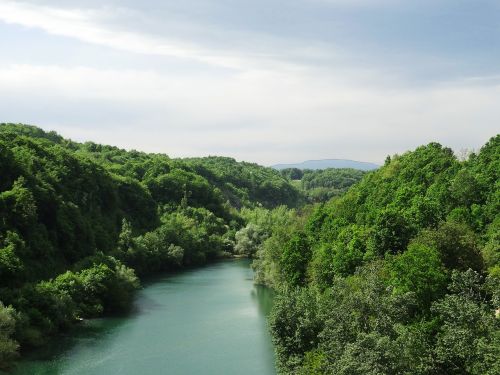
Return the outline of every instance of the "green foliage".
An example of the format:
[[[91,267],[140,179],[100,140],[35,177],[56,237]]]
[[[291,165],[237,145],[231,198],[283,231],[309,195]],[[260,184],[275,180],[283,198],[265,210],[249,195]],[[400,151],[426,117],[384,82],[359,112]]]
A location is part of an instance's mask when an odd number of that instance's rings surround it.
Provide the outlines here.
[[[307,265],[311,256],[311,252],[309,243],[306,234],[302,232],[295,232],[283,248],[280,260],[280,268],[282,271],[284,279],[292,285],[303,285],[306,281],[306,275]]]
[[[42,345],[49,336],[69,327],[80,318],[91,318],[106,314],[126,311],[130,306],[134,291],[138,288],[139,284],[134,272],[113,258],[101,255],[83,260],[75,267],[85,267],[75,271],[67,271],[48,281],[41,281],[35,284],[26,284],[20,289],[8,295],[9,303],[19,311],[18,325],[16,335],[20,342],[32,346]]]
[[[301,180],[304,174],[304,171],[298,168],[287,168],[280,170],[281,175],[291,180]]]
[[[251,257],[253,257],[266,239],[267,235],[260,227],[253,223],[249,223],[246,227],[239,230],[235,235],[235,245],[234,249],[237,254],[245,255]]]
[[[436,229],[428,229],[423,231],[412,242],[421,243],[434,248],[438,251],[441,260],[447,268],[452,269],[466,270],[471,268],[479,271],[483,269],[483,262],[479,247],[479,242],[476,234],[464,223],[448,222],[444,222]]]
[[[364,259],[367,246],[368,235],[365,229],[357,225],[352,225],[342,228],[334,244],[335,252],[332,261],[333,270],[336,275],[341,275],[346,276],[350,274],[353,274],[357,267],[361,265]]]
[[[279,268],[279,262],[281,255],[281,251],[290,237],[297,225],[298,216],[295,210],[286,208],[285,206],[280,206],[271,210],[262,208],[248,209],[243,209],[241,213],[245,220],[259,228],[259,232],[260,240],[253,243],[256,247],[256,250],[252,266],[255,272],[254,274],[256,283],[270,286],[279,284],[282,278],[282,274]]]
[[[411,244],[404,253],[398,255],[390,260],[388,264],[391,276],[389,282],[394,288],[395,293],[403,294],[413,292],[417,299],[418,303],[428,307],[432,301],[436,299],[445,288],[447,279],[446,271],[441,262],[438,251],[434,248],[419,244]]]
[[[481,276],[470,270],[462,273],[454,271],[451,284],[449,288],[451,293],[447,295],[441,300],[433,304],[432,310],[438,317],[441,323],[436,338],[435,355],[438,368],[450,374],[498,374],[500,370],[500,321],[492,314],[492,308],[485,301],[482,289]]]
[[[7,231],[4,239],[3,240],[2,248],[0,248],[0,285],[8,286],[6,285],[14,286],[20,282],[22,282],[25,277],[24,272],[24,266],[21,258],[25,255],[25,246],[24,242],[16,232]]]
[[[138,237],[132,238],[127,233],[130,229],[124,225],[121,236],[123,242],[127,242],[127,246],[122,246],[121,251],[117,253],[117,257],[133,267],[141,275],[152,272],[179,268],[185,265],[198,265],[215,258],[224,251],[231,250],[232,244],[227,242],[225,235],[227,227],[223,220],[204,208],[185,207],[170,213],[165,213],[162,217],[160,226],[154,230]]]
[[[3,217],[3,226],[10,226],[24,229],[33,223],[37,217],[37,209],[33,194],[26,186],[26,179],[21,175],[13,184],[11,189],[0,194],[0,204],[5,215]]]
[[[482,254],[486,267],[490,269],[500,266],[500,218],[498,215],[493,222],[487,228],[485,236],[485,244],[482,250]]]
[[[348,168],[329,168],[321,170],[309,170],[311,169],[302,170],[295,168],[289,168],[279,171],[282,175],[290,180],[297,181],[298,185],[303,192],[308,202],[324,202],[334,197],[340,196],[347,191],[347,189],[359,181],[367,172]]]
[[[395,340],[398,336],[396,323],[408,321],[409,313],[414,302],[412,296],[407,294],[395,295],[386,288],[387,277],[382,263],[376,262],[363,267],[353,276],[346,278],[336,278],[332,288],[326,292],[327,297],[321,307],[325,324],[324,329],[320,336],[322,340],[320,347],[325,352],[327,359],[327,373],[350,373],[360,373],[368,368],[378,369],[379,373],[385,373],[379,369],[400,366],[385,356],[391,354]]]
[[[267,208],[274,208],[280,205],[286,205],[292,207],[299,205],[301,201],[301,196],[298,190],[292,185],[279,172],[269,168],[265,168],[253,163],[237,162],[234,159],[225,157],[209,157],[205,158],[198,158],[184,159],[184,162],[197,173],[205,178],[211,183],[218,187],[224,198],[237,208],[263,206]]]
[[[18,356],[18,348],[19,346],[17,342],[11,338],[15,330],[15,310],[11,307],[5,307],[1,301],[0,303],[0,370],[8,368],[11,364]]]
[[[323,352],[319,350],[315,349],[316,350],[309,351],[305,353],[303,362],[301,367],[298,373],[301,375],[322,375],[324,372],[324,368],[323,370],[325,360],[325,356]]]
[[[290,373],[292,369],[302,362],[302,354],[313,349],[317,345],[318,339],[318,335],[322,327],[322,323],[319,317],[318,305],[316,302],[317,296],[313,290],[297,288],[295,289],[285,289],[278,295],[274,301],[274,306],[271,314],[269,318],[269,323],[274,342],[276,346],[277,359],[281,366],[282,374]]]
[[[376,217],[373,228],[373,240],[375,253],[378,255],[382,255],[387,252],[395,254],[403,251],[408,244],[411,237],[415,234],[415,230],[412,226],[412,223],[406,218],[402,212],[397,209],[390,207],[381,210]]]
[[[499,222],[500,202],[500,136],[497,135],[467,161],[458,161],[451,151],[434,142],[402,155],[390,157],[379,170],[366,174],[343,195],[313,208],[312,212],[299,212],[293,227],[275,228],[254,261],[257,276],[278,290],[278,305],[274,308],[272,331],[277,348],[279,369],[282,373],[316,374],[500,374],[500,320],[496,315],[500,306]],[[316,339],[302,340],[304,328],[314,321]],[[286,285],[301,285],[300,295],[287,292]],[[312,295],[305,310],[301,295]],[[283,172],[289,179],[295,171]],[[314,319],[305,318],[313,310]]]
[[[336,275],[347,276],[354,273],[357,267],[363,264],[366,254],[368,235],[367,231],[362,227],[354,224],[341,229],[336,240],[332,244],[322,243],[314,248],[314,255],[310,264],[310,272],[314,283],[323,289],[331,285]]]
[[[335,188],[344,191],[357,182],[367,173],[360,170],[345,168],[347,169],[337,168],[328,168],[321,170],[305,170],[301,179],[302,186],[306,190],[320,187],[331,188]]]

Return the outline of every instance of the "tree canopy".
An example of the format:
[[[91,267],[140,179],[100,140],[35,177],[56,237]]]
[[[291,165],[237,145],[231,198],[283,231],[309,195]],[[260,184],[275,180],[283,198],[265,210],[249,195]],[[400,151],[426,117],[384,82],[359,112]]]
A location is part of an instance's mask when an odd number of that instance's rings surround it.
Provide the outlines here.
[[[345,193],[311,209],[295,211],[283,228],[274,228],[258,250],[254,264],[258,281],[273,286],[277,291],[277,301],[271,314],[271,329],[276,347],[279,372],[285,374],[497,374],[500,370],[500,320],[494,313],[500,306],[499,224],[500,220],[500,134],[490,139],[481,150],[464,161],[458,160],[451,150],[434,142],[401,155],[388,157],[384,166],[366,174]],[[285,175],[297,177],[297,171],[284,171]]]

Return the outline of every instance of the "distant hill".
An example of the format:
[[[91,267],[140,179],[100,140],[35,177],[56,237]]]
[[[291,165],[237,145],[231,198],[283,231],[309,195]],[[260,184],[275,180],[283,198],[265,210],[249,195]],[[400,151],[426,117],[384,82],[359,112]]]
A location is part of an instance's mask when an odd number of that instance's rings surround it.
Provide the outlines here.
[[[367,171],[376,169],[380,167],[379,165],[373,163],[342,159],[324,159],[322,160],[313,160],[305,161],[300,163],[288,164],[277,164],[270,167],[275,168],[273,169],[281,170],[289,168],[307,169],[318,170],[316,169],[339,168],[349,168]]]

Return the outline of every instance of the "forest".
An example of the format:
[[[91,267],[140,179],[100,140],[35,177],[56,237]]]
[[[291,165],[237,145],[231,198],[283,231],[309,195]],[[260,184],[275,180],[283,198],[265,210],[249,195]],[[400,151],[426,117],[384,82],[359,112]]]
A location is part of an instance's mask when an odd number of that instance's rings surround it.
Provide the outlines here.
[[[434,142],[386,159],[384,166],[370,173],[349,169],[331,169],[315,171],[291,169],[279,171],[225,157],[174,159],[162,154],[153,154],[92,143],[77,143],[33,126],[0,123],[0,368],[7,368],[26,350],[44,345],[47,340],[69,329],[83,319],[126,312],[143,278],[156,273],[193,267],[237,254],[251,257],[256,283],[274,288],[276,296],[269,323],[277,356],[279,374],[500,374],[500,135],[495,136],[477,152],[459,160],[452,150]]]
[[[284,374],[465,374],[500,375],[500,135],[496,135],[476,153],[472,153],[464,160],[459,160],[450,149],[434,142],[403,154],[388,157],[380,169],[366,174],[342,196],[297,210],[280,207],[272,210],[258,209],[247,213],[247,231],[254,233],[254,242],[242,242],[253,253],[256,282],[273,287],[278,292],[270,319],[270,327],[276,349],[279,373]]]
[[[326,202],[332,198],[344,194],[349,188],[360,180],[366,172],[361,170],[349,168],[329,168],[316,170],[306,169],[302,170],[297,168],[288,168],[280,170],[281,174],[292,182],[303,194],[307,203],[311,203]]]

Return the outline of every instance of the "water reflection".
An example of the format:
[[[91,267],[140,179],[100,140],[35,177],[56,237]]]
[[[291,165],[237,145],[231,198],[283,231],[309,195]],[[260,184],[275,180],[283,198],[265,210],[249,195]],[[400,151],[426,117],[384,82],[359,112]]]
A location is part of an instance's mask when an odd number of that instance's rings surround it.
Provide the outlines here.
[[[263,316],[267,317],[272,309],[273,303],[273,299],[274,295],[272,290],[264,286],[260,285],[255,285],[251,292],[252,300],[256,302],[260,312]]]

